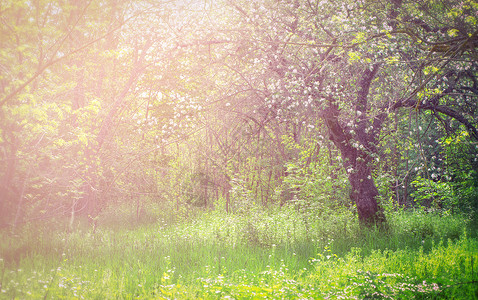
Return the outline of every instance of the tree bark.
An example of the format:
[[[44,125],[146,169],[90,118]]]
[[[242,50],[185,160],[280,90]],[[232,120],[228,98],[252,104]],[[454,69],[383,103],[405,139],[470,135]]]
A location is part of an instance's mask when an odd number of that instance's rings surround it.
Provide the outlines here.
[[[363,224],[370,226],[375,224],[377,225],[385,222],[385,218],[382,210],[379,206],[377,200],[378,194],[379,196],[378,190],[372,178],[372,170],[368,164],[361,162],[356,164],[355,168],[349,176],[349,179],[352,189],[350,196],[352,200],[356,203],[358,213],[359,221]]]
[[[356,205],[360,223],[367,226],[380,225],[384,225],[386,221],[383,211],[378,204],[377,199],[379,193],[372,176],[372,165],[374,157],[377,153],[376,147],[378,142],[377,138],[384,118],[381,116],[375,117],[372,125],[367,119],[367,101],[370,85],[378,70],[379,65],[374,65],[372,69],[365,70],[359,82],[359,88],[356,100],[356,109],[358,117],[353,130],[343,125],[339,121],[339,109],[337,104],[329,100],[329,104],[324,114],[325,122],[329,130],[330,138],[335,145],[340,151],[352,190],[350,194],[350,198]],[[373,127],[373,130],[367,130],[368,127]]]
[[[350,196],[352,202],[356,204],[360,223],[369,226],[386,222],[383,212],[379,206],[377,200],[379,193],[372,176],[372,156],[366,151],[358,150],[350,144],[350,138],[343,129],[339,125],[338,119],[331,118],[326,120],[330,134],[330,138],[340,151],[352,190]]]

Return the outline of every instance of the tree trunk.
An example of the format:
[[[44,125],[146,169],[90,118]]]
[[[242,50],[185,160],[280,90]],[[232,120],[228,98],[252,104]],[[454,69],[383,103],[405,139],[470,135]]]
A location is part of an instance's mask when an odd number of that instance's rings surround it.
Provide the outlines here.
[[[351,198],[356,204],[360,223],[370,226],[371,225],[384,223],[385,219],[382,209],[378,206],[377,198],[379,194],[376,186],[372,177],[372,170],[367,164],[361,163],[356,163],[356,167],[349,176],[349,181],[351,185],[352,189],[350,196]]]
[[[375,64],[372,69],[365,69],[362,77],[359,82],[359,88],[356,101],[356,110],[358,117],[353,129],[339,123],[339,108],[336,102],[330,100],[328,106],[324,113],[325,122],[329,130],[330,138],[341,153],[344,164],[352,189],[350,195],[351,199],[356,205],[360,223],[367,226],[380,225],[385,225],[386,221],[383,211],[378,204],[377,199],[379,193],[372,176],[372,165],[374,157],[377,153],[376,146],[378,142],[377,137],[384,119],[386,115],[376,116],[372,124],[368,121],[367,114],[367,98],[371,81],[377,73],[379,66]],[[371,127],[374,129],[366,130]]]
[[[372,158],[370,154],[365,151],[358,150],[347,142],[348,143],[338,142],[338,136],[331,134],[331,138],[335,145],[339,148],[348,176],[349,181],[352,189],[350,196],[352,202],[356,204],[357,207],[358,217],[361,224],[368,226],[378,225],[387,222],[381,208],[378,204],[377,199],[379,193],[372,176]],[[347,135],[342,131],[343,136]]]
[[[13,206],[15,201],[14,199],[18,199],[18,195],[19,193],[16,185],[19,182],[15,182],[14,177],[16,173],[18,159],[17,154],[19,141],[16,135],[17,132],[11,127],[6,126],[7,130],[3,132],[3,141],[0,146],[3,153],[0,153],[0,160],[2,160],[6,163],[0,168],[0,227],[7,224],[10,220]]]

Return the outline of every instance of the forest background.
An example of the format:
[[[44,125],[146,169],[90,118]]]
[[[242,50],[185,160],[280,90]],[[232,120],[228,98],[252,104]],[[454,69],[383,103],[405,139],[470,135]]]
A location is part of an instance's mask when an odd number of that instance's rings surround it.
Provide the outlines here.
[[[251,220],[242,230],[247,241],[262,246],[276,245],[273,238],[254,226],[265,220],[264,214],[298,213],[305,238],[328,235],[327,231],[339,226],[359,234],[378,227],[381,237],[406,224],[395,222],[405,214],[414,220],[434,220],[432,216],[459,218],[460,228],[475,224],[478,200],[478,125],[477,96],[478,2],[471,0],[315,1],[311,0],[257,1],[135,1],[131,0],[51,1],[0,1],[0,226],[13,242],[40,225],[73,234],[83,222],[94,233],[102,228],[128,229],[159,224],[183,224],[215,216],[245,216]],[[5,245],[2,262],[22,246]],[[313,222],[327,218],[335,220],[325,229]],[[463,232],[451,234],[456,238]]]

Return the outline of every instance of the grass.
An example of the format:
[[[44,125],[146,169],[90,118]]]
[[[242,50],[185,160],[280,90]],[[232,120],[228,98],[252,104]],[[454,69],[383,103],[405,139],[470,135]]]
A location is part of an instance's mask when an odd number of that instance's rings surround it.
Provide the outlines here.
[[[360,228],[352,212],[344,210],[319,214],[299,212],[292,206],[280,209],[264,211],[254,209],[242,214],[204,213],[188,221],[166,224],[160,219],[154,223],[121,226],[121,221],[99,224],[96,229],[80,221],[69,235],[65,229],[67,222],[29,224],[13,235],[5,231],[0,235],[0,299],[133,299],[225,299],[229,298],[244,299],[268,298],[273,299],[374,299],[431,299],[478,299],[478,242],[471,228],[467,230],[468,221],[462,215],[439,212],[401,211],[388,214],[390,228],[387,233]]]

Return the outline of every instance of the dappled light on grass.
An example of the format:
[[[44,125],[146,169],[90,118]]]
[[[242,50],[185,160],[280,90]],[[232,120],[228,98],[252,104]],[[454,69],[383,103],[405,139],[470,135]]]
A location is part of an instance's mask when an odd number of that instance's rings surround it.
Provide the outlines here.
[[[247,215],[231,214],[222,216],[212,212],[190,222],[182,222],[163,227],[159,223],[142,226],[131,230],[117,230],[101,227],[95,229],[85,226],[67,234],[48,225],[26,228],[18,238],[2,232],[1,257],[0,266],[3,273],[1,295],[6,298],[71,297],[88,299],[93,298],[113,299],[120,298],[232,298],[265,297],[274,299],[329,298],[364,298],[371,297],[399,299],[440,297],[463,298],[474,295],[477,286],[469,283],[477,280],[474,270],[478,270],[478,243],[475,236],[470,236],[462,225],[467,223],[460,215],[424,214],[421,219],[411,212],[397,212],[388,216],[392,226],[387,234],[372,229],[361,232],[345,210],[342,214],[327,215],[317,218],[304,216],[295,210],[285,208],[270,212],[257,211]],[[18,256],[9,255],[9,244],[12,240],[19,241]],[[405,225],[419,221],[422,225],[409,227]]]

